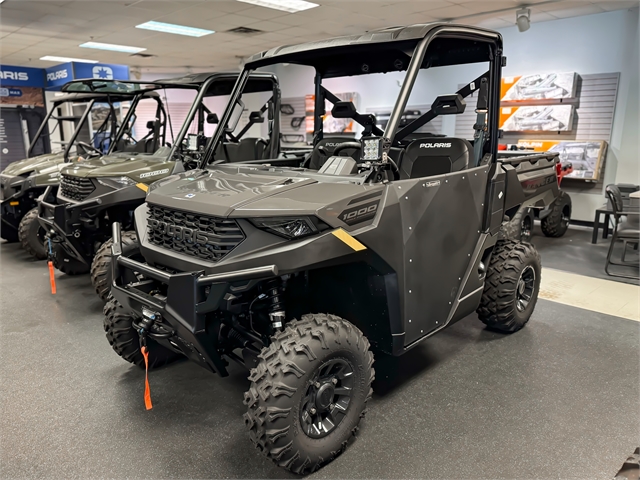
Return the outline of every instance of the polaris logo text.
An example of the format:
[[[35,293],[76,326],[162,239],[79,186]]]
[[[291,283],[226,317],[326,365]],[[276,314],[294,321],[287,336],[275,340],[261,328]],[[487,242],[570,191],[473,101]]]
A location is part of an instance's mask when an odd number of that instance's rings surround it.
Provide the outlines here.
[[[190,243],[195,243],[205,245],[209,244],[216,245],[212,242],[211,242],[207,233],[197,230],[185,227],[183,227],[159,221],[155,219],[149,219],[148,224],[150,229],[157,233],[168,236],[177,241],[182,241]]]
[[[160,170],[151,172],[143,173],[138,176],[141,178],[146,178],[159,175],[168,173],[169,171],[169,169],[162,169],[164,170]]]
[[[62,79],[66,79],[68,77],[68,73],[66,69],[65,70],[61,70],[53,72],[47,73],[47,81],[54,81]]]
[[[419,148],[450,148],[452,144],[450,143],[422,143]]]
[[[11,80],[26,81],[30,80],[27,72],[2,71],[0,71],[0,72],[0,79],[7,80]]]
[[[427,187],[430,187],[439,186],[441,182],[439,181],[441,180],[437,180],[433,181],[430,181],[425,183],[426,188]]]
[[[330,147],[335,147],[341,144],[339,143],[326,143],[325,146]]]

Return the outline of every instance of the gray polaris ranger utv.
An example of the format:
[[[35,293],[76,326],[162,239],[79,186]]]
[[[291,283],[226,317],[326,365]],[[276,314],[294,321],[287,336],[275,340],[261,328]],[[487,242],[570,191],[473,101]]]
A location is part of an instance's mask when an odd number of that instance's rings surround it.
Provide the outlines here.
[[[365,412],[374,377],[372,349],[398,356],[450,325],[475,312],[488,327],[504,332],[516,332],[529,321],[536,303],[540,281],[540,257],[531,244],[498,239],[498,231],[523,202],[550,203],[557,194],[554,154],[497,158],[499,93],[503,62],[501,34],[488,30],[443,23],[393,28],[299,45],[276,48],[248,59],[205,159],[198,170],[172,176],[150,187],[146,202],[134,212],[142,259],[129,258],[123,250],[120,226],[114,223],[112,298],[105,307],[105,330],[112,348],[127,361],[144,366],[143,347],[151,367],[164,364],[181,355],[224,377],[230,360],[250,368],[244,418],[252,443],[276,464],[299,474],[314,471],[344,451]],[[315,106],[314,151],[304,167],[285,167],[277,160],[266,162],[271,165],[208,163],[242,100],[250,72],[279,63],[303,65],[315,71]],[[329,90],[333,78],[360,75],[359,83],[385,73],[401,80],[401,87],[384,132],[376,124],[376,119]],[[421,79],[432,71],[451,72],[451,86],[461,83],[459,65],[470,64],[465,87],[447,94],[432,93],[432,108],[400,128],[399,123],[413,92],[424,94],[432,84]],[[477,120],[467,139],[424,132],[423,127],[440,116],[461,114],[468,107],[464,99],[478,91]],[[325,137],[328,103],[332,119],[347,119],[356,134],[351,138]]]
[[[237,73],[208,73],[152,82],[88,81],[72,82],[63,87],[67,91],[90,89],[99,92],[115,92],[123,90],[133,92],[156,92],[166,97],[178,91],[191,93],[191,104],[175,139],[166,138],[167,114],[163,108],[158,108],[155,121],[149,120],[151,129],[163,132],[158,140],[150,145],[146,138],[137,143],[143,146],[138,152],[112,153],[94,160],[71,165],[61,171],[61,186],[56,195],[48,191],[40,205],[40,222],[47,229],[51,244],[51,255],[55,267],[66,274],[91,273],[92,282],[99,296],[106,300],[110,282],[110,251],[111,223],[118,221],[126,231],[123,235],[125,250],[133,254],[137,251],[137,238],[133,229],[133,210],[143,202],[149,185],[153,182],[195,167],[201,159],[207,142],[219,119],[212,110],[218,101],[221,109],[227,104],[223,97],[229,95],[238,77]],[[276,112],[271,106],[277,97],[277,82],[273,74],[255,74],[250,81],[250,88],[264,93],[267,99],[256,111],[251,113],[245,130],[229,137],[221,147],[220,157],[233,161],[254,159],[278,154],[278,142],[271,142],[261,136],[251,138],[245,134],[255,124],[265,123],[263,112]],[[133,124],[137,114],[141,114],[139,104],[133,104],[124,121],[127,126]],[[166,99],[167,109],[171,108],[170,100]],[[271,114],[269,125],[274,122]],[[118,135],[116,144],[122,139]]]
[[[43,242],[43,232],[37,221],[37,198],[50,186],[57,190],[60,170],[66,162],[84,161],[107,153],[120,125],[121,116],[117,107],[118,102],[132,99],[131,95],[109,95],[94,93],[70,93],[55,97],[51,108],[41,123],[28,148],[26,159],[14,162],[7,167],[0,173],[1,227],[1,236],[8,241],[20,241],[24,249],[36,258],[41,259],[46,258]],[[50,139],[53,134],[57,134],[61,140],[55,142]]]

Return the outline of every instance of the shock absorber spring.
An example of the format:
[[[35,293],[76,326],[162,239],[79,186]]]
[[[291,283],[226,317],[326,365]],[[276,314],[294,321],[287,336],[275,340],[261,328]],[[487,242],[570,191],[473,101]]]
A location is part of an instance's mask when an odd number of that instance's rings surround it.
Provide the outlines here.
[[[276,330],[281,329],[285,321],[285,316],[283,292],[283,287],[281,279],[272,279],[267,282],[265,290],[266,300],[268,304],[269,316],[272,326]]]

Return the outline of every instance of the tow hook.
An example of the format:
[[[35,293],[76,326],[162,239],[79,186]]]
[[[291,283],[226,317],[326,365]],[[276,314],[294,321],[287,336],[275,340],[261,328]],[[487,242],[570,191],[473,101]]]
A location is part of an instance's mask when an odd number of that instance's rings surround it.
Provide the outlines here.
[[[142,311],[142,320],[137,324],[141,347],[146,345],[146,339],[152,326],[156,320],[160,315],[150,310],[143,306]]]

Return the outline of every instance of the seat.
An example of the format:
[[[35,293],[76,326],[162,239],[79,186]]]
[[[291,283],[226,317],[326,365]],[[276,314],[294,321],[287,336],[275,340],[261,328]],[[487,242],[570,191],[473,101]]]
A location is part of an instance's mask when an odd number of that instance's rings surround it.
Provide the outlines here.
[[[470,142],[463,138],[424,138],[415,140],[408,145],[399,166],[400,170],[400,179],[419,178],[445,174],[466,169],[473,154],[473,148]]]
[[[313,150],[309,162],[308,168],[314,170],[319,170],[330,156],[332,156],[335,149],[339,144],[350,141],[355,141],[351,138],[341,137],[327,137],[320,140]],[[358,149],[352,148],[346,148],[340,152],[340,156],[352,156],[358,152]],[[354,159],[358,162],[358,157]]]
[[[611,184],[606,187],[605,192],[611,204],[614,217],[614,224],[613,233],[610,244],[605,263],[605,272],[610,276],[629,279],[638,280],[639,278],[638,274],[631,274],[612,272],[609,270],[610,265],[622,266],[630,268],[637,272],[638,266],[638,261],[627,261],[625,258],[627,251],[627,247],[630,243],[637,249],[640,242],[640,226],[638,217],[639,213],[635,211],[624,210],[624,204],[623,197],[620,189],[617,185]],[[622,241],[623,245],[620,261],[615,261],[611,260],[614,247],[617,241]],[[621,216],[627,216],[627,221],[621,221]]]
[[[227,142],[221,143],[218,147],[214,156],[215,160],[224,160],[231,163],[253,160],[260,160],[264,159],[267,149],[267,143],[265,139],[261,138],[246,138],[237,143]]]

